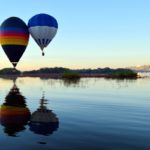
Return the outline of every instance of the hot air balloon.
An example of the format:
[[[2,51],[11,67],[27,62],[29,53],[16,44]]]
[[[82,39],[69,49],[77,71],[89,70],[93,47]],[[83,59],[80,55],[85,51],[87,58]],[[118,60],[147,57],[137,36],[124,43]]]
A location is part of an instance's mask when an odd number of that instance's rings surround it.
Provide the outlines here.
[[[5,53],[10,61],[14,67],[15,68],[20,59],[24,52],[28,43],[29,37],[29,33],[27,25],[19,18],[15,17],[11,17],[7,19],[1,24],[0,31],[0,42]]]
[[[12,136],[16,136],[17,133],[21,131],[25,130],[25,126],[26,126],[30,117],[30,112],[28,108],[26,106],[25,97],[21,95],[21,94],[18,87],[14,84],[13,88],[10,91],[7,96],[6,95],[5,101],[0,107],[0,122],[3,127],[4,125],[4,131],[7,135]]]
[[[56,34],[57,33],[58,25],[57,20],[53,17],[47,14],[38,14],[34,16],[29,20],[28,25],[29,31],[31,35],[36,42],[38,44],[42,51],[42,55],[44,56],[44,54],[43,49],[49,44]]]

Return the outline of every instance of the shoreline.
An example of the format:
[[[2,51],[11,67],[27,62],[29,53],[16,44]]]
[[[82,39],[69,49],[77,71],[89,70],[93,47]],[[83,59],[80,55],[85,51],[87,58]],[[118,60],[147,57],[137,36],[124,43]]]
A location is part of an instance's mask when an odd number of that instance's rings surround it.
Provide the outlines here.
[[[62,79],[63,79],[62,76],[64,74],[57,74],[52,73],[50,74],[25,74],[15,75],[11,74],[7,75],[9,74],[4,75],[0,75],[0,78],[11,78],[26,77],[32,77],[47,78]],[[132,79],[145,78],[140,76],[134,77],[117,77],[112,75],[106,74],[80,74],[80,78],[106,78],[110,79],[108,78],[113,79]]]

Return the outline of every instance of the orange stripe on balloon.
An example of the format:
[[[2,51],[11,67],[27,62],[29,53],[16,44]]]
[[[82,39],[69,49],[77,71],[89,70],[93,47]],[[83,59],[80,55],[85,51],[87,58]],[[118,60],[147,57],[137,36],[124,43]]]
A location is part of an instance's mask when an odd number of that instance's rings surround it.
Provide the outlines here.
[[[3,36],[1,37],[0,38],[1,39],[23,39],[28,40],[28,37],[16,36]]]

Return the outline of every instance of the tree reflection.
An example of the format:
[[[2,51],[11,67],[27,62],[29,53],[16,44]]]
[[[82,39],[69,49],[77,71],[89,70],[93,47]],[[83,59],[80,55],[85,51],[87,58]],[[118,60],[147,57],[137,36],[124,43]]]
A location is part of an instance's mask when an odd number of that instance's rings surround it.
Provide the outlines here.
[[[26,126],[30,117],[30,112],[26,105],[25,97],[21,95],[21,94],[18,87],[14,84],[12,88],[8,94],[5,99],[5,102],[1,105],[0,112],[0,122],[3,127],[4,125],[4,131],[7,135],[12,136],[16,136],[18,132],[25,130],[25,124]]]
[[[80,81],[80,79],[63,79],[63,82],[66,87],[68,87],[72,85],[72,86],[76,87],[77,86],[78,88]]]
[[[52,110],[47,109],[46,104],[47,104],[47,100],[45,99],[44,94],[40,101],[40,106],[36,111],[32,113],[29,124],[30,128],[30,130],[36,134],[46,135],[44,136],[46,136],[51,134],[58,129],[59,125],[59,121],[56,115],[56,114],[53,113]]]

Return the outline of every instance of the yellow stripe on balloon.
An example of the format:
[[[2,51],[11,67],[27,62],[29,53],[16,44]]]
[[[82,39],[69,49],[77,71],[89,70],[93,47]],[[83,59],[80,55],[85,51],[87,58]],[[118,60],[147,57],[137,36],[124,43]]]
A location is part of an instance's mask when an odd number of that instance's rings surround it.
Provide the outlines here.
[[[22,39],[11,39],[7,38],[9,39],[0,39],[0,44],[3,45],[22,45],[26,46],[28,44],[28,40]]]
[[[7,42],[5,43],[12,42],[10,43],[15,42],[15,43],[18,42],[20,43],[21,42],[27,43],[28,41],[29,40],[21,39],[11,39],[7,38],[9,39],[0,39],[0,42],[1,44]]]

